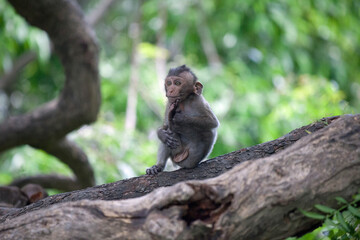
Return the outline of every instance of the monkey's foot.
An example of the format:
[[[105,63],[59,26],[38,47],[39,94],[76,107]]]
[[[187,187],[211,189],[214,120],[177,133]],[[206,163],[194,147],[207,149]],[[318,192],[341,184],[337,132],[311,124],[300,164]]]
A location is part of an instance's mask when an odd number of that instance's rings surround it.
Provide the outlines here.
[[[189,150],[187,147],[184,151],[174,156],[173,161],[176,163],[178,163],[186,159],[189,155]]]
[[[162,172],[163,169],[160,167],[156,165],[155,165],[147,169],[146,170],[146,174],[149,175],[154,175],[160,172]]]

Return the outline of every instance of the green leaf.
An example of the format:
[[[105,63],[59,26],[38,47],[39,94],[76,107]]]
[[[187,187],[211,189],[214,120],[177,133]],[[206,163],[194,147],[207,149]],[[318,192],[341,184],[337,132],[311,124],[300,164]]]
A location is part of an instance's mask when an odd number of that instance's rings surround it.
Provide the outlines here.
[[[307,217],[314,219],[320,220],[324,220],[326,218],[325,216],[318,213],[310,212],[304,211],[306,210],[299,209],[301,213]]]
[[[344,198],[340,197],[335,197],[336,200],[341,203],[348,204],[348,203]]]
[[[335,214],[336,219],[338,220],[341,225],[347,232],[351,232],[351,228],[350,227],[345,221],[341,213],[337,211]]]
[[[354,215],[359,218],[360,218],[360,210],[350,205],[349,204],[348,209],[353,215]]]
[[[328,213],[333,214],[336,210],[326,206],[320,204],[316,204],[315,207],[316,208],[321,211],[325,213]]]
[[[353,197],[355,201],[360,201],[360,194],[358,194],[354,196]]]
[[[325,223],[325,225],[329,226],[327,227],[339,228],[338,223],[337,225],[334,221],[327,218],[324,223]]]

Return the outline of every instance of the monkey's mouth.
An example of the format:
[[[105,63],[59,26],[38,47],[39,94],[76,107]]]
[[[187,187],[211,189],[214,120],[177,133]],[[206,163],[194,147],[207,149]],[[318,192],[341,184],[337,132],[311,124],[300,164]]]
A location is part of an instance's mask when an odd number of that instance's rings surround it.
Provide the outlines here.
[[[181,99],[181,96],[166,96],[167,98],[175,100],[176,99]]]

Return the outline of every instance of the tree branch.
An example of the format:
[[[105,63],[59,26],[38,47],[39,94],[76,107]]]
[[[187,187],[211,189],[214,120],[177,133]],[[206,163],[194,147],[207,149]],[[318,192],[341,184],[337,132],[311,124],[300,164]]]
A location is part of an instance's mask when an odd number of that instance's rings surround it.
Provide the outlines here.
[[[73,191],[81,188],[82,187],[75,178],[67,177],[59,175],[51,174],[49,175],[38,175],[19,178],[13,181],[13,182],[9,185],[12,186],[22,187],[29,183],[39,184],[40,185],[44,188],[57,189],[63,191]]]
[[[100,93],[98,67],[98,49],[94,34],[85,22],[81,11],[73,1],[49,1],[45,0],[37,1],[33,1],[9,0],[19,14],[25,17],[28,22],[46,31],[54,44],[55,51],[59,56],[64,67],[66,76],[66,81],[60,97],[30,113],[20,116],[12,117],[4,121],[0,126],[0,152],[22,144],[40,145],[45,142],[51,142],[62,138],[69,132],[79,127],[84,124],[91,123],[96,119],[101,100]]]
[[[36,53],[32,51],[28,51],[23,54],[18,58],[14,61],[12,68],[10,71],[6,72],[0,80],[0,89],[2,89],[7,90],[15,81],[19,72],[23,69],[31,62],[37,59],[37,57],[38,57]],[[102,0],[95,8],[86,18],[90,26],[94,27],[105,14],[114,2],[114,0]],[[51,51],[53,51],[53,47],[51,47]]]
[[[80,148],[73,142],[65,138],[60,140],[52,143],[48,145],[44,144],[40,146],[32,146],[43,150],[49,154],[54,156],[67,165],[72,170],[76,177],[77,184],[72,186],[76,186],[79,188],[72,188],[71,190],[93,186],[95,183],[95,178],[93,170],[90,164],[86,155],[81,148]],[[62,184],[59,185],[62,186]]]
[[[87,17],[87,22],[88,22],[90,26],[95,26],[99,21],[105,14],[111,6],[115,1],[113,0],[101,0],[97,5],[90,13]]]
[[[174,185],[185,180],[201,180],[216,177],[228,171],[238,164],[246,161],[253,160],[265,157],[270,156],[283,150],[290,146],[298,140],[327,126],[339,117],[329,117],[317,122],[292,131],[284,136],[275,140],[239,150],[228,154],[223,155],[207,161],[203,162],[197,167],[193,169],[182,169],[171,172],[162,172],[154,176],[149,176],[145,175],[138,177],[93,187],[78,191],[67,193],[59,194],[52,198],[41,199],[41,204],[37,205],[33,204],[25,207],[24,209],[12,212],[11,217],[17,216],[27,212],[36,210],[43,207],[48,206],[62,202],[85,199],[94,200],[98,199],[107,200],[113,200],[133,198],[139,197],[149,193],[158,188]],[[4,216],[3,220],[5,219],[10,216]]]
[[[218,177],[201,181],[191,181],[183,182],[171,187],[161,188],[140,198],[116,201],[93,201],[85,200],[58,204],[7,220],[0,225],[0,238],[5,239],[20,239],[24,236],[33,239],[72,239],[76,238],[95,239],[250,239],[285,239],[318,224],[318,220],[308,218],[301,214],[298,209],[311,210],[316,203],[336,208],[335,196],[341,196],[348,199],[357,192],[360,186],[360,115],[349,115],[343,117],[324,128],[301,139],[285,150],[268,157],[242,163]],[[56,194],[48,198],[60,198]]]
[[[8,90],[12,85],[15,81],[20,71],[29,63],[35,60],[37,56],[35,52],[31,51],[27,52],[26,52],[16,59],[13,64],[12,69],[4,74],[0,81],[0,89]]]
[[[125,129],[131,131],[135,130],[137,119],[137,115],[136,111],[137,107],[137,88],[139,81],[139,61],[140,57],[138,48],[141,40],[141,27],[142,7],[141,9],[142,4],[142,0],[133,1],[135,7],[134,12],[134,17],[133,21],[130,25],[129,34],[132,39],[132,45],[131,64],[129,84],[128,90],[127,103],[125,117]]]

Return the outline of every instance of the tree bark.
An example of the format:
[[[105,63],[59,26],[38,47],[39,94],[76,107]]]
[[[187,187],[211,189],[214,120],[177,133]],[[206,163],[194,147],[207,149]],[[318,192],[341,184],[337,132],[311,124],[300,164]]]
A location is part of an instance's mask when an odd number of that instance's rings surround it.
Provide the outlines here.
[[[48,198],[42,200],[36,204],[29,205],[23,209],[14,209],[11,214],[0,219],[0,223],[8,217],[14,217],[35,210],[58,203],[84,199],[95,200],[99,199],[104,200],[115,200],[139,197],[149,193],[155,189],[162,187],[175,185],[175,184],[185,180],[200,180],[215,177],[229,170],[236,165],[245,161],[253,160],[269,156],[279,152],[290,146],[301,138],[319,130],[325,127],[333,121],[339,118],[337,117],[322,118],[322,120],[306,126],[294,130],[282,137],[278,139],[247,148],[241,149],[237,151],[217,157],[201,163],[196,169],[182,169],[171,172],[162,172],[155,176],[149,176],[145,175],[138,177],[93,187],[78,191],[64,193]],[[45,188],[53,188],[52,181],[49,181],[48,175],[34,176],[31,182],[42,185],[46,183]],[[76,189],[75,180],[66,178],[59,179],[63,187],[72,185]],[[22,186],[28,182],[20,180],[11,184],[17,186]]]
[[[30,209],[31,205],[20,210],[25,214],[10,214],[3,218],[0,227],[0,239],[74,239],[78,238],[87,239],[248,239],[281,239],[307,231],[317,225],[317,221],[303,216],[297,209],[312,210],[315,204],[322,204],[336,208],[334,197],[341,196],[348,199],[360,189],[360,115],[348,115],[340,118],[332,118],[330,123],[319,122],[296,130],[276,140],[232,153],[225,157],[206,162],[194,169],[188,170],[182,169],[175,172],[163,173],[156,176],[145,176],[75,192],[51,196],[36,203],[37,207]],[[201,173],[203,167],[212,175],[211,163],[221,169],[226,162],[239,159],[241,163],[217,177],[205,180],[196,180],[181,182],[171,187],[161,188],[139,198],[113,201],[91,200],[73,201],[81,198],[81,192],[93,192],[91,199],[116,199],[115,189],[133,181],[137,183],[137,189],[131,189],[136,192],[146,192],[148,186],[142,185],[140,179],[157,185],[165,174],[169,182],[181,172],[187,177]],[[47,207],[46,202],[52,199],[66,199],[71,202],[63,202]],[[241,161],[243,156],[260,156],[256,161]],[[119,193],[117,199],[128,197]],[[108,197],[109,191],[113,191],[113,195]],[[294,140],[294,144],[285,144]],[[288,147],[281,151],[277,150]]]

